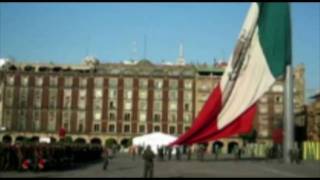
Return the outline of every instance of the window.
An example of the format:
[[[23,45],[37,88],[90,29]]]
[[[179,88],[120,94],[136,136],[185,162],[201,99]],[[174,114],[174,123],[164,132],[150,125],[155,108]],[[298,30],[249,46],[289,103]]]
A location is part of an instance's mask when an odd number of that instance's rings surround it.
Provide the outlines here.
[[[57,90],[52,88],[49,90],[49,108],[55,108],[57,103]]]
[[[283,85],[279,84],[275,84],[272,88],[272,91],[275,92],[283,92]]]
[[[125,78],[124,83],[125,88],[131,88],[133,83],[132,79],[126,79]]]
[[[67,123],[70,119],[70,113],[68,111],[64,111],[63,114],[63,121],[67,121]]]
[[[169,107],[170,111],[176,111],[177,109],[177,102],[170,102]]]
[[[21,107],[27,107],[27,100],[28,92],[27,88],[22,88],[21,86],[20,91],[20,99],[19,97],[20,104],[19,102],[20,106]]]
[[[81,109],[85,109],[86,106],[86,102],[85,98],[80,98],[78,104],[78,108]]]
[[[7,84],[10,85],[14,85],[14,76],[7,76],[7,80],[6,78],[7,82]]]
[[[169,120],[169,121],[174,122],[176,122],[177,118],[177,115],[173,113],[171,115],[170,113]]]
[[[100,121],[101,119],[101,112],[95,112],[94,118],[96,121]]]
[[[155,88],[157,89],[161,89],[163,86],[163,81],[161,79],[157,79],[156,81],[155,79]]]
[[[173,90],[169,91],[169,99],[172,100],[176,100],[178,95],[177,96],[177,91],[171,91]]]
[[[83,129],[83,124],[81,122],[78,127],[78,132],[80,132],[78,133],[83,132],[84,128]]]
[[[72,85],[72,78],[70,77],[66,77],[65,80],[64,84],[66,88],[67,87],[71,87]]]
[[[95,87],[103,87],[103,78],[102,77],[98,77],[94,79]]]
[[[139,127],[139,131],[140,133],[144,133],[145,131],[145,126],[144,125],[140,125]]]
[[[160,114],[154,114],[154,122],[160,122],[160,118],[161,118]]]
[[[191,101],[192,99],[192,92],[184,91],[184,100],[187,101]]]
[[[144,112],[140,112],[139,115],[139,121],[141,122],[145,122],[146,120],[146,113]]]
[[[109,98],[117,98],[117,90],[113,89],[109,89]]]
[[[140,101],[139,104],[139,109],[142,110],[147,110],[147,101]]]
[[[275,103],[282,103],[283,101],[282,100],[282,96],[275,96],[274,99]]]
[[[159,132],[160,130],[160,126],[156,125],[158,126],[154,126],[154,132]]]
[[[42,89],[38,88],[34,90],[34,105],[36,108],[40,108],[41,106],[41,101],[42,93]]]
[[[115,121],[116,120],[115,113],[111,112],[110,114],[109,112],[109,120],[111,121]]]
[[[274,112],[277,113],[283,113],[283,105],[281,104],[276,104],[278,105],[274,105]]]
[[[174,89],[178,88],[178,81],[176,80],[170,80],[169,83],[169,87]]]
[[[24,78],[23,76],[21,82],[22,86],[27,86],[28,84],[28,76],[25,76]]]
[[[147,99],[147,91],[145,90],[140,90],[139,93],[139,98],[142,99]]]
[[[109,124],[109,132],[115,132],[115,125],[111,124],[110,126]]]
[[[125,98],[128,99],[132,99],[132,91],[130,90],[125,90],[124,95]]]
[[[66,108],[71,108],[71,96],[65,96],[64,101],[63,99],[64,103],[63,101],[63,107]]]
[[[169,131],[170,134],[175,134],[175,127],[174,126],[170,126]]]
[[[190,111],[190,107],[188,103],[185,103],[184,106],[184,110],[186,111]]]
[[[118,84],[117,79],[113,78],[112,78],[110,79],[109,80],[109,87],[116,88],[117,86],[117,82]]]
[[[36,86],[38,86],[39,87],[43,85],[43,78],[41,77],[37,77],[35,78],[36,82],[35,81]]]
[[[98,110],[102,109],[102,99],[95,99],[94,102],[94,108]]]
[[[126,112],[124,116],[124,120],[126,121],[130,121],[131,119],[131,114],[127,112]]]
[[[154,107],[155,111],[161,111],[162,109],[162,102],[160,101],[155,101],[154,103]]]
[[[259,119],[259,124],[261,124],[267,126],[269,124],[268,117],[269,116],[260,116]]]
[[[129,133],[130,131],[130,125],[124,125],[124,131],[125,133]]]
[[[53,111],[50,111],[49,114],[49,118],[48,116],[49,121],[55,121],[56,115],[57,114]]]
[[[163,95],[162,91],[154,91],[154,99],[162,99],[162,95]]]
[[[132,103],[130,102],[125,102],[125,106],[124,109],[127,110],[131,110],[132,108]]]
[[[95,98],[101,98],[102,96],[102,89],[95,89]]]
[[[100,125],[99,124],[95,124],[94,127],[94,132],[99,132],[100,130]]]
[[[87,85],[87,79],[83,78],[81,78],[80,81],[80,86],[81,88],[85,88]]]
[[[85,121],[85,115],[86,115],[84,111],[78,111],[77,115],[78,121],[78,122]]]
[[[109,101],[109,109],[112,110],[116,109],[116,105],[115,101]]]
[[[184,88],[187,89],[191,89],[192,87],[192,81],[190,80],[186,80],[184,83]]]
[[[140,89],[141,87],[146,88],[148,87],[148,83],[147,79],[142,79],[139,81],[139,85]]]
[[[259,112],[264,114],[265,113],[269,112],[268,111],[268,106],[264,105],[259,105]]]
[[[36,110],[38,111],[34,111],[34,120],[36,121],[40,121],[40,111]]]
[[[5,102],[6,106],[12,106],[13,102],[13,88],[6,88],[5,98]]]
[[[58,84],[58,78],[55,76],[53,76],[49,78],[50,87],[51,86],[57,86]]]
[[[68,123],[64,123],[64,128],[67,129],[68,129]]]
[[[190,123],[191,121],[191,115],[189,114],[184,114],[183,119],[184,117],[184,122],[186,123]]]
[[[84,98],[86,97],[86,90],[83,90],[83,89],[79,91],[79,97]]]
[[[261,99],[260,97],[260,102],[263,103],[267,103],[268,102],[268,98],[265,94]]]

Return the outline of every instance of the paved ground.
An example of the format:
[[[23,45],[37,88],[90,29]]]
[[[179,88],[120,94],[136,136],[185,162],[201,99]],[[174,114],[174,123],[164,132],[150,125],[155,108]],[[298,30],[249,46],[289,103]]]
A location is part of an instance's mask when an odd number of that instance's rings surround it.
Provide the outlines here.
[[[320,177],[320,161],[305,161],[300,164],[285,164],[275,160],[271,161],[259,160],[244,160],[236,161],[228,157],[224,157],[224,159],[216,160],[212,157],[207,156],[205,162],[200,162],[196,160],[186,161],[185,157],[180,161],[173,160],[169,161],[155,161],[155,170],[154,177],[169,177],[173,178],[192,177]],[[102,162],[97,162],[77,169],[61,171],[41,172],[36,173],[32,172],[0,172],[0,177],[142,177],[143,169],[143,162],[138,155],[134,161],[128,155],[122,154],[118,154],[116,158],[111,161],[108,170],[104,171],[102,169]]]

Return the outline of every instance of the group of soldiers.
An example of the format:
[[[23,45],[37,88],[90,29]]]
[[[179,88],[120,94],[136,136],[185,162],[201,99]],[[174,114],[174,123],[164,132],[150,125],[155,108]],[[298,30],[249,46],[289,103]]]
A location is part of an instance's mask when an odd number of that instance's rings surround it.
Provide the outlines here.
[[[60,143],[52,143],[48,144],[40,143],[15,143],[17,144],[1,143],[0,146],[0,170],[3,171],[15,170],[24,171],[30,170],[34,171],[57,170],[61,170],[85,163],[101,159],[102,149],[101,145],[89,144],[74,144],[64,143],[58,142]]]

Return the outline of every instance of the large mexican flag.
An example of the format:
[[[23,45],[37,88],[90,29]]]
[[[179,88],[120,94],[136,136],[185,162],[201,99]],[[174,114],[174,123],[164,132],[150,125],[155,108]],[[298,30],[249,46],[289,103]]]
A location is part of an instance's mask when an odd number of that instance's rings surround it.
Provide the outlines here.
[[[220,81],[214,89],[190,129],[179,137],[175,142],[170,145],[175,145],[199,143],[231,136],[237,134],[249,132],[252,128],[253,121],[256,112],[258,99],[266,92],[270,89],[271,85],[275,82],[277,77],[285,73],[285,66],[291,62],[291,43],[290,12],[288,3],[252,3],[240,33],[238,42],[226,69]]]

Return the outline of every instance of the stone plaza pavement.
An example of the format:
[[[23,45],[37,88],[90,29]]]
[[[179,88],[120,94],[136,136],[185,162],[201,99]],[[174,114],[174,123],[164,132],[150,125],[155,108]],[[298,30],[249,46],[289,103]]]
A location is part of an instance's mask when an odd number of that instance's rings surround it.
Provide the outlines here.
[[[161,161],[155,160],[154,177],[183,178],[194,177],[320,177],[320,161],[304,161],[299,164],[288,164],[282,163],[277,160],[272,160],[268,161],[264,160],[255,160],[245,159],[237,161],[229,157],[220,158],[216,160],[210,155],[206,155],[205,160],[202,162],[195,160],[195,156],[191,161],[187,161],[185,156],[178,162],[173,155],[173,161]],[[111,160],[108,169],[104,171],[102,169],[102,161],[98,162],[74,169],[61,171],[39,172],[17,172],[13,171],[5,172],[0,172],[0,178],[9,177],[87,177],[142,177],[143,171],[143,161],[140,156],[136,156],[134,161],[128,154],[117,154],[117,157]]]

